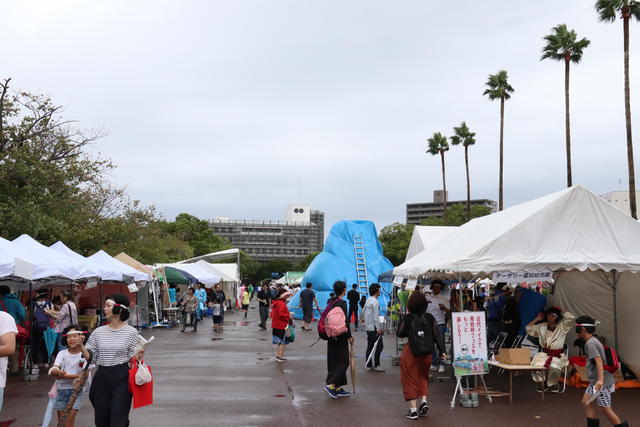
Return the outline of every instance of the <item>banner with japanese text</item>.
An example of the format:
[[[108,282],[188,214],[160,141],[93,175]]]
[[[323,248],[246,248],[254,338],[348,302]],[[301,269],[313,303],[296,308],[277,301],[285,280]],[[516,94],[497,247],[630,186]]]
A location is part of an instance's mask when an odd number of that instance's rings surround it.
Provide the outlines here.
[[[484,374],[488,372],[488,356],[486,336],[486,324],[484,312],[454,312],[452,315],[452,329],[451,333],[453,341],[453,363],[455,376],[476,375]]]
[[[520,271],[514,272],[494,272],[492,279],[494,283],[499,283],[503,282],[508,283],[528,283],[547,282],[553,280],[553,272],[549,270],[541,270],[543,271],[531,272]]]

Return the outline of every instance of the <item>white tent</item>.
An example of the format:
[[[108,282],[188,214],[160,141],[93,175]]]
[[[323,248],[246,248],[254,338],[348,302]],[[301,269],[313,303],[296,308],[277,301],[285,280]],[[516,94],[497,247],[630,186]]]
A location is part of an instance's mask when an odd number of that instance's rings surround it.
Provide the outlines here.
[[[636,304],[640,299],[640,275],[632,274],[640,271],[640,224],[582,186],[575,186],[485,217],[477,218],[461,226],[436,248],[426,250],[396,268],[394,274],[409,277],[424,275],[432,276],[453,272],[468,278],[474,276],[486,276],[499,271],[540,271],[546,269],[557,272],[554,302],[577,315],[588,314],[601,321],[597,331],[611,342],[616,343],[618,352],[635,371],[640,373],[640,333],[631,328],[629,333],[617,334],[621,325],[636,325]]]
[[[14,273],[15,258],[9,254],[0,249],[0,277],[4,277],[13,275]]]
[[[238,267],[236,263],[219,263],[215,264],[209,263],[203,260],[200,260],[193,264],[202,269],[211,273],[219,277],[221,281],[226,282],[239,282],[239,276]],[[177,264],[180,265],[185,265],[183,264]]]
[[[219,276],[214,274],[213,273],[202,268],[195,264],[182,264],[174,263],[172,264],[158,264],[158,266],[162,266],[176,268],[174,269],[182,270],[192,275],[207,287],[210,288],[221,280]]]
[[[444,239],[458,228],[454,226],[415,226],[413,232],[405,260],[408,260],[426,249],[434,247],[440,240]]]
[[[81,269],[82,273],[82,277],[97,277],[104,281],[123,281],[122,271],[112,268],[106,268],[106,265],[101,265],[75,252],[69,248],[63,243],[63,242],[59,241],[50,246],[49,248],[63,254],[77,262]]]
[[[120,272],[120,274],[132,277],[134,282],[151,280],[150,279],[149,275],[134,268],[112,257],[104,251],[101,250],[86,258],[106,269]],[[118,281],[124,281],[122,277]]]
[[[231,248],[233,249],[229,249],[211,253],[191,258],[186,260],[180,261],[177,263],[194,263],[198,261],[203,260],[208,262],[221,260],[235,257],[239,257],[240,250],[236,248]]]
[[[32,251],[5,239],[0,238],[0,250],[10,257],[17,258],[32,264],[33,268],[32,279],[35,280],[54,277],[62,277],[72,280],[77,273],[74,268],[68,266],[66,261],[60,261],[53,255],[44,258],[34,251]]]

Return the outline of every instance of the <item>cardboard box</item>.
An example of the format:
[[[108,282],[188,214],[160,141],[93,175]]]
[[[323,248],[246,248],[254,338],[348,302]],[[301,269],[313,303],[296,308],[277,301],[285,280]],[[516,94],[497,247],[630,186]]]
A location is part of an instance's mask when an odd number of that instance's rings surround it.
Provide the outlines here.
[[[499,355],[498,357],[500,362],[505,364],[514,365],[529,365],[531,362],[530,350],[526,348],[501,348],[499,351]]]
[[[587,367],[585,367],[575,366],[576,371],[580,377],[581,381],[588,382],[590,382],[588,376],[588,371]]]

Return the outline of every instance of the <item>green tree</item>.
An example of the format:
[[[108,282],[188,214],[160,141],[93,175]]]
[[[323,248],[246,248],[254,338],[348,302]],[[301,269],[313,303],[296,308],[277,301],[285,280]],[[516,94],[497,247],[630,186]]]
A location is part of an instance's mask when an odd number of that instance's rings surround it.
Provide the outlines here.
[[[298,262],[295,267],[296,271],[306,271],[310,264],[312,263],[316,256],[320,254],[320,252],[313,252],[305,257],[305,258],[299,261]]]
[[[447,192],[446,185],[445,162],[445,158],[444,156],[445,152],[449,150],[449,146],[448,144],[447,137],[443,136],[440,132],[433,133],[433,137],[427,140],[428,146],[427,153],[434,155],[440,155],[441,161],[442,172],[444,209],[443,208],[444,215],[445,220],[447,216]]]
[[[446,222],[442,217],[436,216],[423,219],[420,225],[427,226],[459,226],[464,224],[469,221],[465,211],[465,206],[462,204],[455,204],[451,206],[449,215]],[[471,219],[473,219],[484,216],[489,215],[491,212],[490,208],[478,205],[471,206]]]
[[[450,138],[452,145],[457,145],[462,144],[464,148],[466,173],[467,189],[467,200],[466,204],[467,212],[467,218],[471,219],[470,188],[470,177],[469,172],[468,151],[468,147],[475,144],[475,133],[470,131],[465,122],[462,122],[459,127],[453,127],[454,135]]]
[[[199,256],[225,249],[227,249],[231,247],[228,241],[214,234],[211,228],[206,220],[202,220],[192,215],[185,213],[181,213],[175,219],[175,221],[166,223],[165,228],[168,233],[188,243],[193,249],[194,256]]]
[[[590,42],[587,38],[578,39],[575,30],[568,30],[566,24],[561,24],[552,28],[552,33],[545,36],[544,39],[546,43],[542,50],[541,60],[550,59],[558,61],[564,61],[565,67],[565,131],[567,174],[567,187],[572,187],[572,181],[571,148],[570,125],[570,94],[569,90],[570,72],[570,63],[572,62],[576,64],[580,62],[582,58],[584,49],[589,46]]]
[[[385,257],[395,266],[402,264],[405,260],[413,232],[414,228],[414,224],[403,224],[395,222],[396,223],[383,227],[379,234],[379,240],[382,245]]]
[[[624,62],[624,92],[627,151],[629,186],[629,196],[631,216],[637,220],[637,213],[634,162],[631,121],[630,96],[629,61],[629,22],[632,18],[636,20],[640,20],[640,3],[634,0],[597,0],[595,7],[601,22],[614,22],[619,13],[623,23],[623,40]]]
[[[495,74],[489,75],[488,79],[486,83],[487,88],[482,95],[487,95],[490,100],[500,100],[500,128],[499,163],[499,211],[503,210],[504,206],[503,197],[503,170],[504,158],[503,154],[504,128],[504,111],[505,101],[509,99],[514,91],[514,88],[508,83],[508,75],[506,70],[501,70]]]

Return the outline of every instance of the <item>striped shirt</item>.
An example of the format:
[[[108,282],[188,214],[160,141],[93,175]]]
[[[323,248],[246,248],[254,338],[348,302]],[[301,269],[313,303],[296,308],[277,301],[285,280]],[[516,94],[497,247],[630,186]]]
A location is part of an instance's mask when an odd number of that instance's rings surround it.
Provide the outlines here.
[[[138,331],[131,326],[126,325],[117,330],[112,330],[106,325],[98,328],[91,333],[86,345],[86,349],[92,353],[93,363],[99,366],[113,366],[126,363],[134,356],[135,349],[139,342],[139,338]]]

